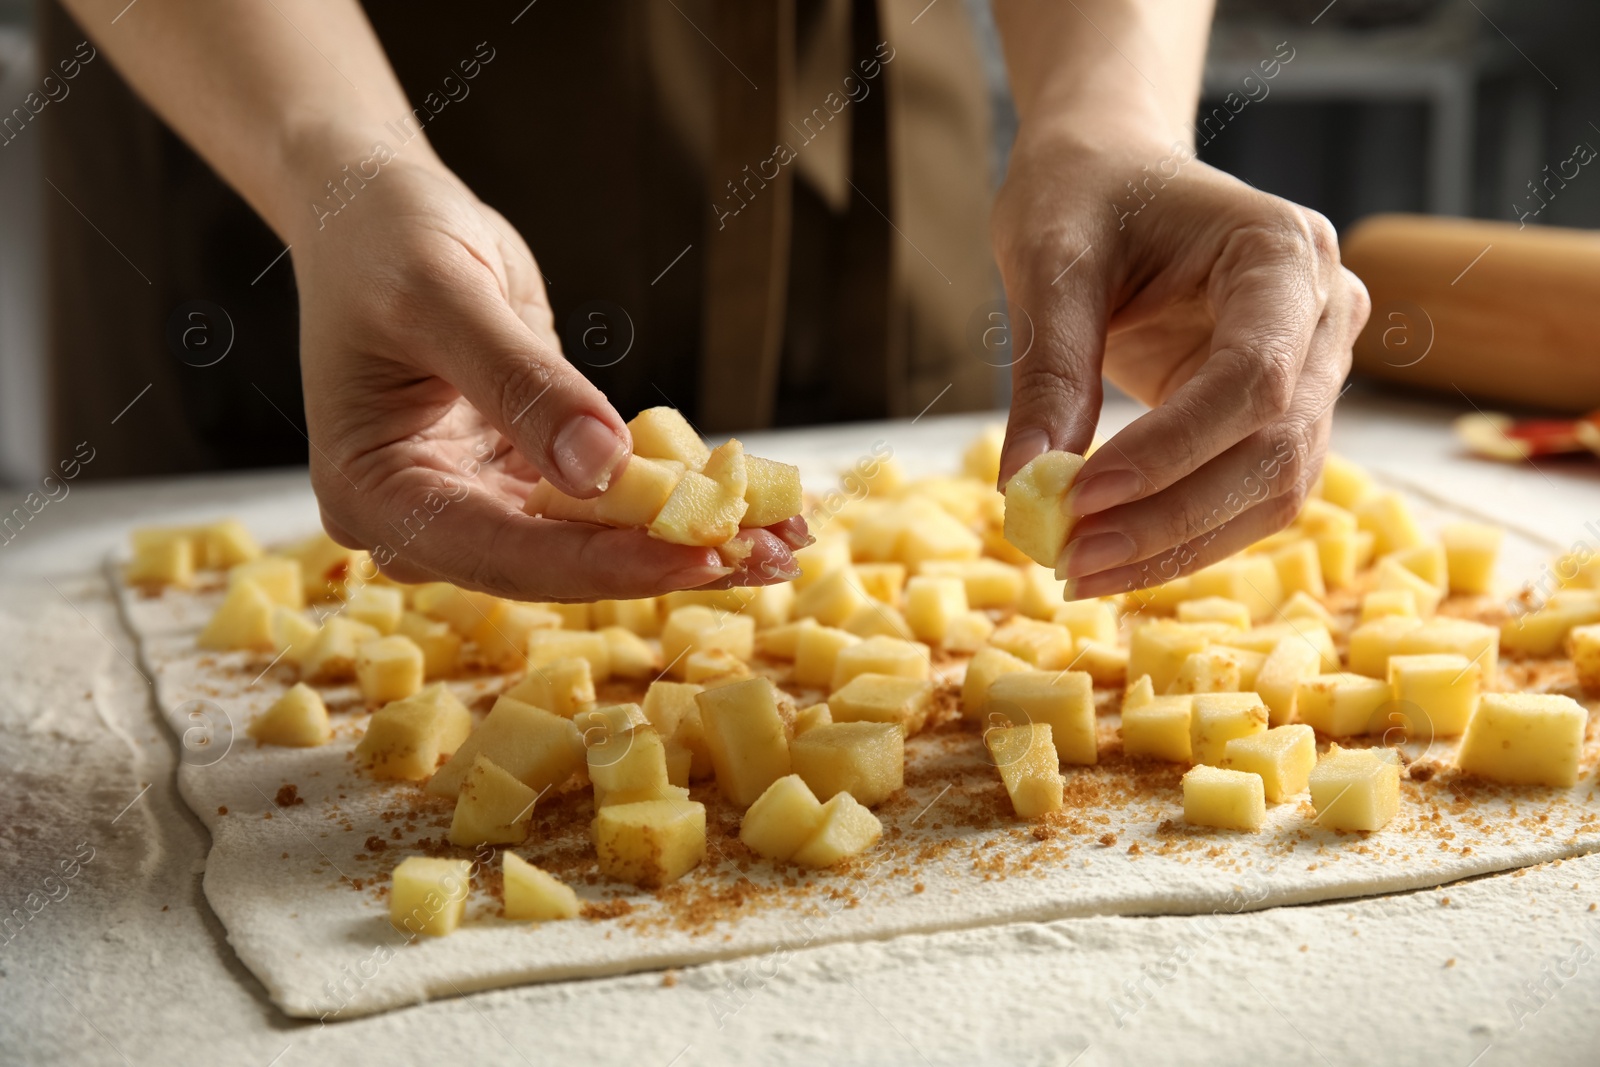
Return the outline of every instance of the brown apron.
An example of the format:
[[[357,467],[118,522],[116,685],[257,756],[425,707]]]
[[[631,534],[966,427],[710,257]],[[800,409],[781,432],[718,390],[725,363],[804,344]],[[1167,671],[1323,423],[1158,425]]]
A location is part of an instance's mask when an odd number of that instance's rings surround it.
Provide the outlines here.
[[[438,99],[461,60],[493,51],[476,78],[427,121],[426,134],[446,163],[523,234],[539,260],[568,355],[624,413],[670,402],[710,433],[806,423],[916,415],[938,397],[937,413],[991,406],[996,372],[965,341],[969,319],[998,293],[988,239],[988,104],[963,4],[883,0],[546,0],[442,9],[419,0],[370,3],[368,12],[410,100]],[[85,67],[69,101],[40,117],[46,152],[49,313],[54,447],[105,440],[92,473],[105,476],[304,462],[293,278],[281,241],[123,86],[105,56]],[[196,299],[223,310],[227,323],[204,321],[229,354],[214,365],[174,346]],[[41,18],[42,55],[69,54],[83,35],[53,2]]]

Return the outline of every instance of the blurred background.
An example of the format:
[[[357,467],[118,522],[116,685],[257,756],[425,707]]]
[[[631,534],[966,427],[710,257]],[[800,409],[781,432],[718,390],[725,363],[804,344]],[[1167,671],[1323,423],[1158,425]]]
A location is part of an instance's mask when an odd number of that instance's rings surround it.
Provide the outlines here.
[[[1202,130],[1200,157],[1257,187],[1321,210],[1343,231],[1367,214],[1399,211],[1516,221],[1531,180],[1586,140],[1600,146],[1600,67],[1594,60],[1600,4],[1581,0],[1222,0],[1207,63],[1205,115],[1284,41],[1294,60],[1239,112]],[[91,389],[153,406],[138,425],[136,447],[104,448],[83,477],[139,476],[305,463],[293,318],[274,311],[292,291],[292,271],[272,259],[283,247],[264,225],[244,219],[217,239],[216,260],[234,267],[231,281],[214,274],[147,278],[166,317],[130,316],[99,294],[51,292],[74,275],[71,263],[51,263],[53,232],[92,225],[141,278],[136,264],[157,259],[163,228],[200,224],[179,214],[165,219],[133,211],[90,220],[78,213],[53,180],[49,107],[29,122],[5,124],[10,108],[41,84],[40,34],[63,18],[52,3],[0,1],[0,485],[32,484],[86,435],[74,417],[73,392]],[[229,345],[226,361],[202,374],[192,350],[149,373],[73,359],[76,340],[112,332],[168,334],[196,308],[211,316],[218,305],[230,308],[228,324],[204,320]],[[157,152],[178,196],[211,205],[220,194],[218,183],[179,141],[147,116],[108,134],[101,180],[116,184],[118,151]],[[994,172],[1000,179],[1014,122],[987,0],[965,0],[988,75],[995,121]],[[1600,226],[1600,181],[1579,181],[1561,190],[1532,225]],[[103,56],[71,83],[73,93],[127,93]],[[152,373],[166,376],[166,400],[143,398]],[[253,281],[239,263],[265,268]],[[1004,403],[1004,383],[996,379],[995,402]]]

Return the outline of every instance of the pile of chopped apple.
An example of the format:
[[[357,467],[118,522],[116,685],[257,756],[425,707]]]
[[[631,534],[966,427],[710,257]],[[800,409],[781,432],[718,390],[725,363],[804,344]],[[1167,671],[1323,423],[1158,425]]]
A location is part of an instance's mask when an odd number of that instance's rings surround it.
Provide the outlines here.
[[[321,538],[263,555],[235,523],[142,536],[130,575],[185,574],[181,557],[229,567],[225,599],[200,636],[201,647],[279,656],[301,680],[249,727],[259,743],[292,746],[325,744],[332,730],[318,687],[354,682],[373,711],[355,756],[372,778],[411,782],[456,804],[449,839],[463,848],[528,846],[534,808],[555,792],[591,790],[594,856],[606,878],[647,888],[666,885],[707,861],[707,789],[744,813],[739,836],[748,849],[779,864],[830,868],[873,848],[885,830],[873,810],[904,789],[907,745],[932,724],[954,665],[962,717],[1018,817],[1045,820],[1064,807],[1066,774],[1101,761],[1115,735],[1123,757],[1185,765],[1180,803],[1191,825],[1258,831],[1278,804],[1324,830],[1377,832],[1402,808],[1400,742],[1458,738],[1457,771],[1510,785],[1568,786],[1577,780],[1587,714],[1570,696],[1504,692],[1499,656],[1571,657],[1579,684],[1600,693],[1600,563],[1570,556],[1555,564],[1562,587],[1537,608],[1498,626],[1463,618],[1486,607],[1502,531],[1464,522],[1428,536],[1403,498],[1336,455],[1293,524],[1235,556],[1155,588],[1072,602],[1051,569],[1071,531],[1063,505],[1082,460],[1061,452],[1040,456],[998,493],[999,430],[972,444],[957,475],[910,480],[891,455],[866,459],[807,515],[817,541],[795,553],[802,572],[794,583],[579,605],[513,603],[441,583],[402,587],[380,577],[366,556]],[[736,441],[710,450],[675,413],[653,408],[632,423],[636,457],[599,499],[578,502],[541,489],[529,506],[541,514],[638,527],[684,543],[721,544],[743,525],[768,525],[800,510],[794,469],[744,456]],[[453,929],[459,868],[418,857],[396,869],[395,922],[426,933]],[[507,851],[506,915],[541,920],[576,913],[572,891]],[[446,682],[489,671],[511,676],[508,687],[478,723]],[[599,703],[596,686],[616,679],[634,683],[636,703]],[[1096,694],[1121,691],[1120,728],[1102,730]]]
[[[633,441],[633,453],[619,475],[596,498],[571,498],[547,482],[538,482],[524,509],[533,515],[613,526],[646,528],[651,536],[672,543],[700,546],[720,546],[733,539],[740,529],[770,526],[801,514],[803,493],[797,467],[747,455],[737,438],[711,450],[677,410],[659,406],[639,413],[628,425]]]

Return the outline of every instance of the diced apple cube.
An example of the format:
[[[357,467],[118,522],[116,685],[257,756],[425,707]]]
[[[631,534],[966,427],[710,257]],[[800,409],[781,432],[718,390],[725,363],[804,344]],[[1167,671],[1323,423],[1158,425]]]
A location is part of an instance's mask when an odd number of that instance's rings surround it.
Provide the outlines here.
[[[485,719],[458,748],[451,760],[430,779],[425,790],[432,795],[455,798],[477,755],[485,755],[536,793],[562,784],[585,764],[585,750],[579,729],[574,723],[547,710],[501,695]]]
[[[1342,508],[1351,508],[1377,491],[1376,486],[1371,477],[1363,468],[1342,456],[1329,452],[1325,458],[1320,483],[1320,493],[1322,498]]]
[[[1023,577],[1022,592],[1017,605],[1018,614],[1035,619],[1062,621],[1056,618],[1057,610],[1063,606],[1065,582],[1055,577],[1052,569],[1042,567],[1024,556],[1021,561],[1011,560],[1007,561],[1019,565],[1019,572]]]
[[[1000,649],[991,647],[979,650],[968,663],[961,691],[961,704],[963,716],[970,720],[982,719],[987,703],[989,690],[995,680],[1004,674],[1028,671],[1032,669],[1029,663]]]
[[[263,713],[253,719],[248,728],[249,736],[263,744],[292,747],[315,747],[326,743],[331,737],[328,712],[319,693],[303,683],[298,683],[289,689]]]
[[[464,847],[474,847],[485,844],[518,844],[526,839],[530,820],[538,794],[481,754],[473,761],[459,792],[448,836],[452,844]]]
[[[801,574],[792,584],[798,593],[826,574],[834,570],[851,564],[852,554],[848,537],[841,534],[828,534],[818,533],[816,542],[794,551],[795,562],[801,567]]]
[[[528,605],[556,615],[560,621],[557,628],[569,630],[588,630],[593,628],[593,605],[588,603],[569,603],[544,602]]]
[[[1351,507],[1361,530],[1373,533],[1376,539],[1374,549],[1379,556],[1421,544],[1425,539],[1411,510],[1397,491],[1384,491],[1371,494]]]
[[[397,635],[366,641],[357,646],[355,669],[358,685],[368,704],[385,703],[406,698],[421,690],[424,682],[424,658],[421,649],[407,637]]]
[[[1320,624],[1331,630],[1336,624],[1331,612],[1321,602],[1302,591],[1297,591],[1284,602],[1281,609],[1286,620],[1306,619]]]
[[[1333,743],[1311,771],[1307,781],[1316,815],[1313,821],[1325,829],[1370,832],[1383,828],[1398,813],[1399,801],[1400,760],[1398,752],[1390,748],[1348,749]]]
[[[1198,764],[1185,773],[1182,780],[1184,819],[1192,825],[1251,832],[1258,831],[1265,822],[1265,802],[1262,776],[1250,772]]]
[[[382,635],[391,635],[397,633],[404,610],[404,593],[397,587],[370,583],[352,591],[346,602],[345,613],[349,617],[373,627]]]
[[[1075,636],[1065,626],[1019,617],[1014,617],[996,629],[990,640],[990,644],[1029,662],[1040,670],[1056,670],[1068,668],[1076,659]]]
[[[1312,539],[1317,549],[1324,582],[1328,589],[1345,589],[1353,583],[1358,570],[1359,538],[1356,531],[1329,531],[1315,535]]]
[[[1552,657],[1560,654],[1570,631],[1575,628],[1600,622],[1600,597],[1583,596],[1559,601],[1554,598],[1538,609],[1504,621],[1501,626],[1500,646],[1510,652],[1533,657]]]
[[[588,770],[597,809],[613,804],[665,799],[672,795],[687,800],[687,791],[668,793],[679,788],[672,785],[668,772],[665,744],[653,728],[643,725],[624,732],[609,734],[594,742],[592,733],[586,733]]]
[[[590,661],[581,657],[564,657],[530,668],[524,678],[505,692],[506,696],[570,719],[576,712],[594,703],[596,696]]]
[[[1500,634],[1496,627],[1465,619],[1450,617],[1436,617],[1402,633],[1397,651],[1400,655],[1445,653],[1461,655],[1480,666],[1482,674],[1481,685],[1491,689],[1495,680],[1498,666]],[[1377,676],[1387,678],[1387,665]],[[1356,670],[1354,657],[1352,653],[1352,670]]]
[[[826,801],[840,792],[847,792],[869,808],[875,806],[903,788],[905,730],[900,724],[866,721],[843,721],[814,726],[789,742],[793,773],[802,778],[819,799]]]
[[[774,781],[746,811],[740,825],[740,840],[759,855],[778,862],[787,862],[819,830],[823,816],[823,806],[799,774],[790,774]]]
[[[907,580],[907,569],[905,565],[897,562],[868,562],[855,565],[856,575],[861,588],[868,596],[880,603],[895,606],[899,605]]]
[[[941,577],[919,575],[910,579],[906,587],[906,617],[916,638],[931,644],[943,643],[954,621],[969,610],[965,586],[958,578],[949,576]]]
[[[560,633],[561,616],[540,606],[519,603],[506,605],[492,616],[484,619],[471,631],[470,636],[476,642],[481,658],[496,669],[502,671],[519,671],[528,664],[531,640],[537,632]]]
[[[1006,539],[1042,566],[1055,568],[1070,533],[1072,521],[1065,508],[1065,498],[1085,460],[1081,455],[1059,451],[1050,451],[1037,456],[1012,476],[1005,486],[1004,534]]]
[[[818,726],[833,723],[830,707],[825,703],[819,703],[796,711],[790,727],[791,741],[801,736]]]
[[[1434,541],[1425,541],[1406,549],[1397,550],[1384,557],[1394,561],[1435,587],[1441,598],[1449,592],[1447,555],[1442,543]]]
[[[692,470],[700,470],[709,458],[710,450],[680,412],[670,407],[659,406],[640,411],[627,425],[632,438],[633,454],[650,458],[676,460]]]
[[[1029,723],[1017,725],[992,727],[984,731],[984,741],[1001,777],[1014,811],[1020,818],[1034,819],[1063,808],[1064,780],[1059,771],[1051,727],[1048,723]]]
[[[137,530],[133,555],[124,573],[125,580],[131,585],[152,586],[173,585],[184,589],[192,585],[196,568],[194,543],[188,537],[179,535],[138,543]]]
[[[609,647],[609,657],[613,676],[630,679],[652,678],[658,674],[661,667],[660,656],[638,635],[623,627],[605,627],[597,632],[606,640]]]
[[[698,685],[659,680],[649,684],[640,708],[647,720],[663,738],[675,737],[680,724],[688,713],[696,710],[695,695],[703,689]]]
[[[651,536],[670,543],[703,546],[714,546],[726,543],[738,533],[740,522],[748,508],[742,485],[737,493],[703,474],[688,469],[683,475],[659,513],[647,528]]]
[[[1223,597],[1209,596],[1184,601],[1177,606],[1177,617],[1180,622],[1206,622],[1223,623],[1244,630],[1250,627],[1251,617],[1249,608],[1240,602]]]
[[[803,506],[803,495],[799,469],[795,466],[748,455],[746,462],[748,484],[744,493],[748,508],[740,523],[747,527],[761,527],[770,526],[801,513]]]
[[[1128,653],[1127,649],[1111,643],[1085,638],[1078,641],[1074,658],[1074,668],[1090,675],[1095,687],[1122,687],[1127,680]],[[1248,655],[1242,652],[1236,652],[1238,656]]]
[[[592,612],[596,626],[620,625],[643,637],[657,636],[660,632],[662,623],[659,598],[648,597],[628,600],[600,601],[592,605]]]
[[[444,581],[419,585],[412,593],[412,609],[425,616],[448,623],[453,630],[465,637],[471,636],[486,620],[491,620],[508,606],[507,602],[485,593],[463,590]]]
[[[962,581],[968,605],[973,608],[1014,608],[1023,592],[1023,576],[1018,568],[995,559],[976,559],[972,560],[936,560],[924,564],[919,573],[931,577],[952,577]]]
[[[823,805],[818,828],[790,859],[798,865],[815,868],[830,867],[869,848],[877,842],[882,832],[881,823],[871,812],[848,793],[839,793]]]
[[[998,483],[1001,457],[1005,436],[1005,428],[999,424],[987,428],[969,445],[963,454],[962,471],[964,475],[991,487]]]
[[[1384,616],[1358,626],[1350,633],[1348,659],[1349,671],[1375,678],[1387,678],[1387,665],[1390,657],[1403,652],[1405,638],[1421,626],[1421,620],[1406,616]]]
[[[638,728],[648,726],[649,722],[640,705],[633,703],[611,703],[584,709],[574,715],[573,721],[583,739],[586,749],[607,739],[627,734]]]
[[[1258,775],[1262,781],[1266,800],[1274,804],[1307,790],[1310,772],[1317,762],[1317,754],[1314,729],[1304,724],[1291,724],[1271,728],[1261,733],[1229,740],[1224,747],[1224,762],[1227,767]]]
[[[420,781],[434,774],[440,758],[458,752],[472,731],[471,715],[465,707],[446,687],[436,685],[411,697],[385,705],[371,716],[365,734],[355,750],[357,760],[376,778],[383,779]]]
[[[931,671],[929,650],[927,645],[881,636],[869,638],[859,643],[842,648],[835,658],[835,665],[831,686],[835,690],[842,688],[856,676],[869,673],[921,680],[927,680]]]
[[[601,873],[608,878],[646,888],[656,888],[675,881],[703,862],[706,851],[706,814],[704,804],[674,798],[608,806],[599,810],[591,825]]]
[[[925,724],[934,688],[931,682],[919,679],[869,673],[857,676],[830,696],[828,702],[834,722],[900,723],[908,736],[919,732]]]
[[[1567,639],[1569,656],[1573,661],[1580,685],[1586,693],[1595,694],[1600,693],[1600,624],[1591,624],[1574,628],[1569,631]]]
[[[1440,533],[1446,558],[1449,590],[1452,594],[1481,595],[1490,592],[1495,562],[1504,537],[1504,530],[1496,525],[1466,522],[1457,522],[1445,526]]]
[[[1238,636],[1236,629],[1230,625],[1213,623],[1184,623],[1162,619],[1135,626],[1130,632],[1128,676],[1136,678],[1148,674],[1157,693],[1165,692],[1177,676],[1184,662],[1191,654],[1202,651],[1213,642]]]
[[[1362,597],[1360,607],[1359,622],[1363,624],[1389,616],[1396,616],[1418,618],[1419,614],[1416,594],[1410,589],[1391,588],[1373,590]]]
[[[417,612],[406,611],[401,616],[397,632],[411,639],[422,651],[424,659],[424,676],[429,679],[448,677],[456,673],[463,639],[446,622],[431,619]]]
[[[1194,699],[1192,695],[1166,695],[1149,697],[1134,703],[1131,693],[1123,707],[1121,717],[1121,731],[1124,753],[1130,756],[1147,757],[1173,762],[1191,763],[1191,722]]]
[[[975,560],[982,554],[983,542],[978,535],[946,511],[930,502],[924,502],[926,507],[915,507],[920,502],[913,500],[905,503],[908,520],[901,532],[894,557],[907,565],[920,566],[933,560]]]
[[[594,518],[601,523],[621,527],[649,526],[659,514],[684,473],[684,467],[676,462],[634,455],[601,495],[593,500]]]
[[[326,620],[300,663],[301,676],[310,682],[336,682],[354,679],[358,646],[379,636],[371,626],[340,616],[334,616]]]
[[[1388,664],[1392,699],[1398,706],[1395,711],[1401,721],[1392,725],[1400,725],[1407,736],[1431,741],[1435,737],[1453,737],[1464,732],[1477,705],[1481,674],[1480,666],[1463,655],[1447,653],[1392,656]]]
[[[1313,540],[1301,537],[1271,553],[1270,558],[1277,573],[1282,594],[1287,595],[1302,592],[1318,598],[1327,593],[1318,547]]]
[[[1194,763],[1220,767],[1225,757],[1225,746],[1229,740],[1264,733],[1268,728],[1269,711],[1255,692],[1240,693],[1204,693],[1195,695],[1190,720],[1190,758]]]
[[[1317,677],[1322,667],[1321,652],[1315,643],[1296,635],[1281,638],[1261,666],[1255,681],[1255,689],[1269,709],[1269,721],[1272,726],[1283,725],[1294,721],[1296,707],[1296,692],[1301,683]]]
[[[996,629],[995,623],[985,614],[979,611],[968,611],[952,620],[947,630],[943,646],[950,652],[974,654],[986,646]]]
[[[589,662],[593,679],[597,684],[608,680],[611,675],[610,645],[605,636],[597,632],[542,629],[535,629],[527,635],[527,666],[529,670],[569,658],[584,658]]]
[[[844,649],[859,643],[861,639],[846,631],[829,627],[818,627],[800,629],[797,640],[792,678],[796,685],[817,688],[827,688],[831,683],[839,653]]]
[[[1456,759],[1461,771],[1497,782],[1521,785],[1571,786],[1576,784],[1588,717],[1585,708],[1569,696],[1545,693],[1484,693],[1469,723]]]
[[[1187,656],[1167,690],[1167,694],[1181,694],[1237,692],[1241,689],[1241,660],[1246,651],[1220,646],[1212,646]]]
[[[803,630],[819,626],[815,619],[804,618],[765,629],[758,629],[753,639],[754,651],[770,659],[787,660],[795,660],[800,635]]]
[[[777,706],[776,691],[767,678],[754,677],[703,691],[696,695],[705,741],[723,797],[743,809],[753,803],[773,781],[792,772],[791,760],[785,726]]]
[[[276,604],[296,610],[304,609],[305,597],[299,560],[284,556],[266,556],[233,566],[229,571],[228,582],[230,587],[244,581],[253,582]]]
[[[752,674],[748,665],[728,651],[721,649],[710,649],[692,652],[682,660],[682,674],[685,682],[706,685],[715,681],[747,677]]]
[[[508,850],[502,853],[503,864],[504,914],[506,919],[525,921],[551,921],[575,918],[579,913],[579,904],[575,891],[542,869],[527,862]]]
[[[1284,591],[1273,559],[1261,556],[1242,555],[1224,559],[1190,575],[1192,597],[1219,596],[1245,604],[1254,619],[1264,619],[1274,615],[1278,604],[1284,599]]]
[[[271,629],[271,622],[274,606],[272,599],[254,582],[242,581],[231,586],[220,605],[197,638],[198,648],[214,650],[272,650],[274,645]]]
[[[397,865],[392,873],[389,898],[390,920],[393,925],[414,935],[445,936],[455,931],[464,916],[466,899],[470,889],[471,861],[417,856],[410,856]]]
[[[1051,617],[1052,623],[1066,628],[1078,643],[1086,639],[1108,644],[1116,642],[1118,633],[1118,618],[1116,609],[1106,600],[1090,599],[1058,604]]]
[[[1375,571],[1377,580],[1376,589],[1381,590],[1408,590],[1414,595],[1418,616],[1425,618],[1432,617],[1442,597],[1441,590],[1402,564],[1393,556],[1387,556],[1380,560]]]
[[[791,614],[797,618],[811,617],[825,626],[839,627],[848,621],[859,611],[871,605],[871,600],[863,590],[852,567],[842,567],[830,572],[797,594],[791,608]]]
[[[843,629],[865,639],[876,637],[889,637],[904,641],[914,641],[916,637],[905,617],[896,607],[870,600],[843,624]]]
[[[985,713],[991,723],[1007,721],[1014,725],[1045,723],[1050,725],[1059,762],[1080,765],[1094,765],[1098,759],[1096,713],[1091,679],[1087,673],[1075,671],[1035,671],[1002,674],[990,685]]]
[[[1296,710],[1299,721],[1311,726],[1325,736],[1339,738],[1368,733],[1375,728],[1380,733],[1392,725],[1382,714],[1392,702],[1391,687],[1384,681],[1349,672],[1336,672],[1305,680],[1296,689]]]
[[[692,652],[721,649],[741,660],[749,660],[754,654],[755,628],[753,619],[741,614],[733,614],[704,606],[690,605],[672,611],[667,618],[661,635],[662,653],[670,671],[680,677],[683,673],[683,659]]]

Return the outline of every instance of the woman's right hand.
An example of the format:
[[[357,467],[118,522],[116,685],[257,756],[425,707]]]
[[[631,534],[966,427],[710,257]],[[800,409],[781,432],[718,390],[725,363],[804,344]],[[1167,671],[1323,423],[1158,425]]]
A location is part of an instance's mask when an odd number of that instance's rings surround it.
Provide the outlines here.
[[[310,213],[292,241],[301,317],[301,355],[313,484],[328,533],[343,545],[369,549],[385,574],[404,582],[440,580],[521,600],[554,601],[634,598],[689,588],[773,583],[798,573],[791,551],[809,541],[802,519],[769,530],[741,531],[753,549],[736,571],[714,549],[668,544],[635,529],[616,529],[528,516],[520,509],[534,482],[542,477],[572,496],[593,497],[628,462],[630,433],[607,399],[563,358],[539,268],[513,228],[434,159],[405,160],[402,149],[335,214]]]

